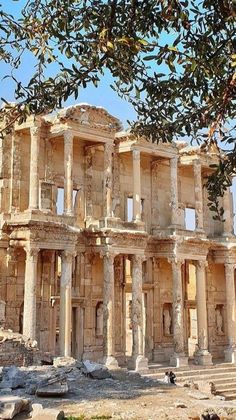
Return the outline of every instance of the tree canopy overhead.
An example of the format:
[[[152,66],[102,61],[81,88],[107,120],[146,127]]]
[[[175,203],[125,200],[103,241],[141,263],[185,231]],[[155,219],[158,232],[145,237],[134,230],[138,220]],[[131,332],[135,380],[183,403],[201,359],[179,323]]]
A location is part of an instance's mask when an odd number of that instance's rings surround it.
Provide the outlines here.
[[[162,141],[167,142],[185,136],[200,143],[220,142],[224,145],[229,144],[232,149],[226,152],[228,158],[221,163],[209,184],[212,192],[211,200],[215,202],[229,184],[236,167],[236,146],[233,134],[235,130],[236,54],[236,0],[129,0],[31,0],[18,3],[24,3],[20,17],[13,16],[2,9],[0,13],[0,57],[9,67],[9,76],[16,82],[15,89],[16,106],[5,106],[0,112],[0,116],[5,122],[6,127],[10,128],[14,120],[22,120],[32,113],[36,115],[56,109],[71,96],[78,97],[80,88],[92,83],[97,86],[103,76],[105,69],[109,70],[114,79],[113,88],[120,96],[130,100],[138,114],[137,122],[132,123],[132,129],[140,135],[144,135],[154,142]],[[30,80],[24,85],[16,76],[15,69],[20,68],[24,55],[30,53],[35,56],[35,70]],[[49,67],[54,66],[55,77],[47,76]]]

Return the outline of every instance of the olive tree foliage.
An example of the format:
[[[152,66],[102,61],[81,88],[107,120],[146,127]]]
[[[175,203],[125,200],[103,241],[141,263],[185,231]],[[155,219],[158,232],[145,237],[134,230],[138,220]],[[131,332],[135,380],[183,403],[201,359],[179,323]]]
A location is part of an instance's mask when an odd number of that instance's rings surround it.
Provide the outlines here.
[[[0,16],[0,59],[9,65],[10,71],[6,76],[14,79],[16,105],[8,104],[6,98],[2,98],[6,105],[0,112],[0,117],[4,122],[4,131],[10,130],[14,121],[23,121],[30,114],[39,115],[59,108],[71,96],[78,97],[80,88],[92,83],[97,86],[105,71],[110,71],[114,81],[112,87],[118,94],[131,102],[137,112],[138,117],[136,122],[131,123],[132,130],[138,135],[142,135],[154,142],[168,142],[185,137],[204,145],[206,149],[213,143],[226,146],[226,159],[221,159],[220,163],[208,180],[210,208],[216,212],[215,218],[221,218],[223,214],[218,198],[231,183],[232,176],[236,173],[236,146],[234,138],[235,127],[236,49],[235,21],[236,17],[236,0],[92,0],[23,0],[21,15],[17,17],[7,13],[1,7]],[[16,69],[20,68],[24,55],[30,53],[35,56],[35,67],[31,79],[24,85],[16,76]],[[47,76],[48,70],[53,65],[56,70],[54,76]]]

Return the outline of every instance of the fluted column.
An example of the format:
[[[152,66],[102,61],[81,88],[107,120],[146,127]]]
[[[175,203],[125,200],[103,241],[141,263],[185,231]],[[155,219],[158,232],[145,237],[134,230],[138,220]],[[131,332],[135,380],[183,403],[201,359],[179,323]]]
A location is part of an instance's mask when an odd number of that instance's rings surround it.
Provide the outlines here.
[[[104,217],[111,217],[112,215],[112,160],[113,144],[107,142],[104,146],[104,179],[103,183],[104,193]]]
[[[229,188],[228,187],[224,193],[223,200],[224,215],[223,213],[223,217],[224,220],[223,225],[223,236],[232,236],[233,228],[233,218],[231,212],[232,203],[231,202],[231,193]]]
[[[228,347],[225,351],[225,362],[236,363],[236,317],[235,294],[235,265],[231,263],[226,263],[225,265],[226,299],[227,326],[228,342]]]
[[[141,221],[141,182],[140,157],[140,151],[138,150],[133,150],[133,221],[137,222]]]
[[[184,327],[183,316],[184,302],[183,298],[182,277],[182,267],[183,261],[173,259],[171,260],[172,270],[172,282],[173,304],[173,320],[172,318],[173,326],[174,354],[171,356],[170,361],[171,365],[177,367],[184,366],[188,364],[188,357],[186,357],[184,349]]]
[[[70,216],[74,215],[73,214],[73,137],[72,133],[68,132],[65,132],[64,135],[64,190],[64,214]]]
[[[113,369],[118,368],[118,364],[115,358],[115,298],[114,294],[115,290],[114,283],[114,254],[106,253],[103,258],[104,266],[104,273],[103,296],[103,349],[104,363],[108,368]]]
[[[20,146],[22,138],[22,133],[14,132],[13,131],[12,138],[11,161],[11,184],[10,189],[11,187],[10,196],[10,212],[18,212],[20,208],[20,193],[21,171],[21,159]]]
[[[32,210],[37,210],[39,207],[39,157],[40,135],[40,128],[39,126],[35,126],[30,129],[31,138],[30,157],[30,175],[29,198],[29,209]]]
[[[85,194],[86,214],[86,223],[87,227],[89,226],[93,219],[93,201],[92,197],[93,173],[93,160],[94,150],[90,147],[85,150]]]
[[[201,163],[199,160],[195,160],[194,163],[193,167],[194,171],[194,181],[195,201],[196,221],[196,230],[203,230],[203,203],[202,182],[201,167]]]
[[[207,264],[206,261],[198,261],[196,264],[196,289],[197,311],[198,338],[198,350],[195,352],[194,357],[198,364],[203,365],[207,365],[212,364],[212,357],[208,350],[208,332],[207,313],[206,290],[206,268]]]
[[[142,271],[142,264],[145,259],[141,256],[137,255],[133,255],[132,260],[132,356],[129,365],[129,367],[134,369],[138,371],[148,368],[148,361],[145,357],[144,352],[144,324],[143,303],[142,282],[143,278]]]
[[[60,356],[71,356],[71,327],[72,307],[71,296],[72,274],[72,266],[73,252],[65,250],[61,254],[61,272],[60,295],[60,329],[59,333],[60,343]]]
[[[171,211],[171,226],[175,227],[179,224],[178,217],[178,157],[176,156],[170,159],[170,189],[171,199],[170,203]]]
[[[24,302],[23,325],[23,334],[33,340],[36,340],[36,297],[37,275],[37,268],[38,254],[39,250],[38,248],[26,247],[25,249],[26,253],[25,272],[24,295]]]

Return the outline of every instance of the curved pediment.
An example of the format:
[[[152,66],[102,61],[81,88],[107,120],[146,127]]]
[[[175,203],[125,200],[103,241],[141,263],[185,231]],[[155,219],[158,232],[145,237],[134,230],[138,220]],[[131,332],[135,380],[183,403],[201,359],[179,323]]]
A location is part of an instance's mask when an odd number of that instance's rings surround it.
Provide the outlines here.
[[[121,130],[122,126],[120,121],[116,118],[107,112],[104,108],[100,107],[93,106],[88,104],[79,104],[65,108],[58,113],[57,118],[60,122],[69,122],[69,121],[90,127],[91,128],[114,132]]]

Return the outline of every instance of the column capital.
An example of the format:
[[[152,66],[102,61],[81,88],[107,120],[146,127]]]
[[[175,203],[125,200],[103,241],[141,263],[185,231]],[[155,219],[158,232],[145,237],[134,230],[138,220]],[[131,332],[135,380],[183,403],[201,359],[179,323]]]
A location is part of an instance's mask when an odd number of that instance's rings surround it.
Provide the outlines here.
[[[37,261],[39,250],[40,252],[40,248],[36,247],[27,246],[27,244],[24,248],[24,249],[26,253],[26,259],[29,260],[33,261]]]
[[[132,151],[133,159],[136,160],[140,160],[140,150],[136,149],[133,149]]]
[[[71,262],[73,257],[77,256],[76,255],[76,252],[72,250],[64,250],[61,252],[61,256],[62,262],[67,263]]]
[[[132,263],[142,264],[143,262],[147,260],[147,257],[143,255],[135,254],[133,254],[132,257]]]
[[[174,258],[168,258],[168,262],[172,265],[172,268],[181,269],[181,266],[184,264],[185,260],[183,259],[172,257]]]
[[[228,262],[226,262],[224,263],[225,271],[226,276],[232,274],[234,272],[236,264],[234,263]]]
[[[100,253],[100,257],[107,261],[108,262],[110,263],[108,264],[114,264],[114,260],[115,258],[118,254],[113,251],[101,251]]]
[[[31,136],[33,136],[38,137],[40,134],[41,130],[41,126],[32,126],[34,127],[30,127],[30,132]]]
[[[199,260],[195,262],[194,263],[195,267],[201,270],[203,270],[207,268],[208,266],[208,261],[204,260]]]

